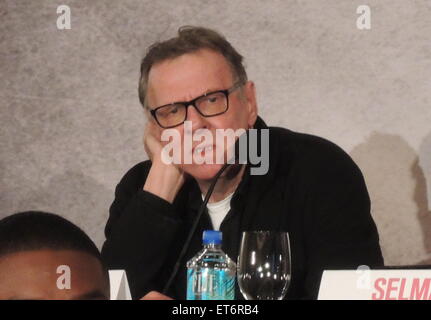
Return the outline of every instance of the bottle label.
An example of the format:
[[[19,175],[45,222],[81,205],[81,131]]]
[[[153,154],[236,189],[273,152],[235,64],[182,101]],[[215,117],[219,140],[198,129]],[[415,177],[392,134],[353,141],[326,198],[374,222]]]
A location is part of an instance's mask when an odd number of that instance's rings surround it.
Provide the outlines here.
[[[233,300],[235,296],[235,275],[227,270],[219,270],[207,268],[202,268],[198,270],[191,268],[189,268],[187,272],[187,300]]]

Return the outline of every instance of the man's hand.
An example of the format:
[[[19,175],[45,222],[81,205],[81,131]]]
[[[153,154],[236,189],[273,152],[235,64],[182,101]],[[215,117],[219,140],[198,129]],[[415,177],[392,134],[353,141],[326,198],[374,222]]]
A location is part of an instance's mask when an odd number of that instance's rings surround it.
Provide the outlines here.
[[[167,164],[162,161],[162,157],[163,145],[161,141],[162,128],[160,128],[154,121],[150,118],[145,129],[144,140],[144,147],[152,163],[152,165],[143,189],[148,192],[152,193],[166,200],[172,204],[178,192],[184,183],[186,174],[175,164]]]
[[[141,300],[173,300],[173,299],[163,294],[156,291],[152,291],[150,292],[140,299]]]
[[[162,128],[157,125],[152,119],[149,119],[146,125],[144,132],[144,148],[147,154],[151,161],[160,160],[163,148],[163,145],[161,141]]]

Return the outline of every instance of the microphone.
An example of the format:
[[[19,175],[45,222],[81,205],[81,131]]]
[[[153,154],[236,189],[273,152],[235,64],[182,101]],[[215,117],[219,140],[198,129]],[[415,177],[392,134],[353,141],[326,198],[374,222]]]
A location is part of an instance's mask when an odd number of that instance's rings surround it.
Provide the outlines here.
[[[236,140],[234,147],[234,154],[232,158],[224,164],[214,177],[210,186],[207,192],[203,202],[194,220],[190,231],[187,236],[186,240],[179,255],[173,270],[168,280],[163,289],[162,293],[166,295],[181,265],[181,262],[185,255],[190,245],[191,240],[196,230],[197,226],[211,196],[218,180],[221,175],[230,165],[239,163],[243,164],[247,163],[248,159],[247,145],[248,140],[249,130],[247,130]],[[245,158],[244,160],[244,155],[247,155]],[[243,150],[245,145],[245,151]]]

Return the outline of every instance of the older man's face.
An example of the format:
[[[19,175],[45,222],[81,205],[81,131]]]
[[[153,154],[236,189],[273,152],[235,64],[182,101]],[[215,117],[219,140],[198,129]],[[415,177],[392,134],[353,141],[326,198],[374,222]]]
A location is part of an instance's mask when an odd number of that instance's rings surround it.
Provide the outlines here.
[[[231,69],[228,63],[221,54],[207,49],[203,49],[196,52],[188,54],[169,60],[164,61],[153,66],[149,72],[147,99],[148,105],[151,109],[170,103],[182,101],[188,101],[209,92],[230,89],[234,84]],[[220,153],[226,153],[228,147],[226,143],[222,146],[216,144],[216,129],[247,129],[252,127],[257,117],[256,102],[253,82],[247,82],[243,87],[233,92],[229,96],[229,109],[223,114],[212,117],[204,117],[199,114],[196,109],[190,106],[187,115],[187,120],[192,122],[193,133],[199,129],[208,129],[214,138],[214,148],[212,152],[215,156],[217,149],[223,148]],[[180,164],[182,169],[198,180],[207,180],[212,178],[223,164],[195,164],[191,164]],[[184,136],[184,124],[174,128],[180,133],[182,139]],[[197,146],[200,142],[193,141],[193,147]],[[160,128],[160,134],[164,129]]]

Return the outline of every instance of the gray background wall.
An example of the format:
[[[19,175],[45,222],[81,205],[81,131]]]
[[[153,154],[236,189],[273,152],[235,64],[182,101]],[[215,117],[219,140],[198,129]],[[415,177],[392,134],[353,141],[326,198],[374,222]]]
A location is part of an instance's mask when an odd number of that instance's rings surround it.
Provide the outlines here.
[[[37,209],[60,213],[79,225],[101,246],[104,239],[103,230],[116,183],[132,165],[147,158],[142,145],[143,130],[145,119],[137,98],[138,68],[146,47],[155,41],[172,37],[179,26],[187,24],[208,26],[222,32],[245,57],[249,77],[256,82],[260,113],[267,123],[329,138],[346,150],[363,170],[372,200],[372,212],[380,233],[382,247],[387,264],[409,264],[427,262],[431,255],[431,2],[427,0],[320,0],[250,1],[246,0],[192,1],[166,1],[132,0],[108,1],[0,0],[0,217],[22,210]],[[356,29],[356,8],[363,3],[371,6],[372,30],[363,31]],[[62,4],[69,5],[72,13],[71,30],[58,30],[56,8]]]

